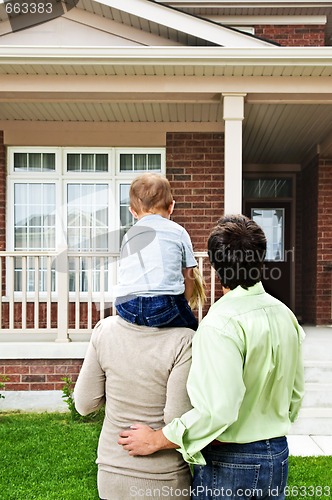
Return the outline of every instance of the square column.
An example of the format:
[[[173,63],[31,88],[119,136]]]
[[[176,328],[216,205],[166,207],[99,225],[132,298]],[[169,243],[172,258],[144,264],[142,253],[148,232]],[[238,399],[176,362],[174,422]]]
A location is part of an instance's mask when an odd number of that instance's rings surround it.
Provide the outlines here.
[[[242,122],[244,118],[244,97],[247,95],[243,93],[229,93],[223,94],[223,118],[225,122],[225,135],[224,178],[224,214],[238,214],[242,213]]]

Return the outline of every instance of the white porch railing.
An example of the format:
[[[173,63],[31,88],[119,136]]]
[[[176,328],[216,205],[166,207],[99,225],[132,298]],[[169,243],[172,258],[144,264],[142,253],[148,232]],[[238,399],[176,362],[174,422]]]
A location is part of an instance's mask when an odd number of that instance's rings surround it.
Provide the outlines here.
[[[112,300],[112,288],[116,283],[118,254],[82,253],[69,252],[65,247],[61,252],[0,252],[0,334],[21,334],[24,341],[24,334],[52,334],[56,342],[68,342],[78,333],[90,333],[96,322],[108,315],[116,313]],[[207,284],[208,296],[208,306],[215,301],[215,273],[208,264],[206,252],[198,252],[194,254],[198,261],[199,268]],[[198,319],[202,320],[203,310],[201,303],[198,309]]]

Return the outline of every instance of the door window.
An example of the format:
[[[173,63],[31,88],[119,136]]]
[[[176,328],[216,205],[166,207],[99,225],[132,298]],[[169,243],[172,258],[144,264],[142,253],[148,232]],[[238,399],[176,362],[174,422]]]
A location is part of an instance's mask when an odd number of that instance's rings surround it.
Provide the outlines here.
[[[284,208],[251,208],[251,217],[263,230],[267,239],[267,247],[266,260],[273,261],[283,262],[285,254],[285,244],[284,240],[285,224],[285,212]]]

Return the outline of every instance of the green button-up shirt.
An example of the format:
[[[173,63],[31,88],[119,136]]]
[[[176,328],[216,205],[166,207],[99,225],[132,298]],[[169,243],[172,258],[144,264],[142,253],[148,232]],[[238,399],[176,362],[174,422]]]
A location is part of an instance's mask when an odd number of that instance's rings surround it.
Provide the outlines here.
[[[193,408],[163,428],[164,435],[172,442],[179,445],[179,449],[186,461],[192,464],[206,464],[200,451],[214,439],[224,442],[245,443],[282,436],[288,433],[291,424],[298,415],[304,392],[304,373],[301,349],[304,333],[295,316],[284,304],[265,292],[260,282],[246,290],[239,286],[226,294],[213,305],[201,323],[194,337],[193,344],[192,364],[187,383],[188,392]]]

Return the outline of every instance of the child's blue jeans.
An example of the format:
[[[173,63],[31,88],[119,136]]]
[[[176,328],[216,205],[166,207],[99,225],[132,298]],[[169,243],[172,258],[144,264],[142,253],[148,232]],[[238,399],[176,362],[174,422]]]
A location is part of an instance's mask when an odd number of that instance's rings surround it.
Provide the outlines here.
[[[138,296],[127,301],[123,297],[116,299],[115,305],[118,313],[123,319],[131,323],[153,327],[187,327],[196,330],[198,326],[198,322],[191,309],[184,295],[160,295],[150,297],[144,296]]]

